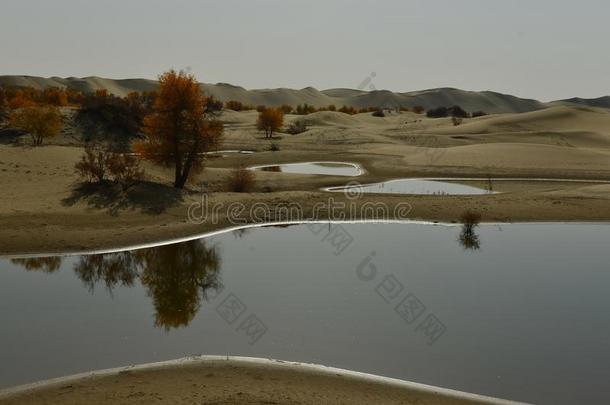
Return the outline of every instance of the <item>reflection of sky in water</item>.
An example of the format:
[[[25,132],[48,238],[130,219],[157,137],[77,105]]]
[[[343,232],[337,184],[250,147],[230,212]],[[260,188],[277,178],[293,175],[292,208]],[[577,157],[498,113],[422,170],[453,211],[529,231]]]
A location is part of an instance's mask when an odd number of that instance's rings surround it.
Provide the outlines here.
[[[357,176],[361,174],[361,169],[357,166],[347,163],[329,163],[320,162],[316,163],[301,163],[289,164],[260,166],[254,168],[256,169],[266,171],[280,172],[289,173],[310,174],[335,175],[338,176]]]
[[[434,194],[441,195],[445,194],[450,195],[490,194],[488,190],[461,184],[439,181],[415,179],[401,179],[350,188],[350,190],[368,193],[401,194],[425,194],[430,195]],[[336,189],[332,191],[343,191],[346,189]]]
[[[0,319],[2,323],[0,358],[7,367],[0,368],[0,385],[5,386],[94,369],[177,358],[192,354],[233,354],[321,363],[478,393],[538,403],[605,403],[609,355],[610,322],[607,312],[610,288],[608,241],[610,237],[609,225],[581,224],[539,224],[483,225],[475,229],[480,250],[467,250],[460,241],[463,228],[409,224],[348,224],[346,225],[270,227],[220,235],[205,240],[117,254],[22,261],[0,260]],[[432,346],[420,325],[431,314],[447,328]],[[254,316],[268,329],[254,345],[242,325]],[[337,240],[353,240],[338,256]],[[222,310],[222,304],[234,303],[234,315]],[[406,314],[404,303],[413,304],[418,311]],[[347,232],[348,239],[335,239],[337,231]]]

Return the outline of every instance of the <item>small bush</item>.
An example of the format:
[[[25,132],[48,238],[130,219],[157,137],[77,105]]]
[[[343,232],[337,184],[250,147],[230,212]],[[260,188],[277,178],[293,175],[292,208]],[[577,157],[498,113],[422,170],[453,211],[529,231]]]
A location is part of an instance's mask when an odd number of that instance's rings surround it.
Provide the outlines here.
[[[108,94],[107,90],[99,90],[94,93],[87,94],[81,98],[81,107],[78,112],[77,118],[85,127],[89,132],[93,133],[101,131],[103,133],[112,133],[117,135],[127,135],[127,138],[138,136],[143,125],[144,117],[151,112],[153,103],[156,96],[154,93],[140,93],[134,92],[123,98]]]
[[[122,154],[112,150],[108,147],[97,144],[88,144],[85,148],[85,152],[80,161],[75,164],[75,169],[78,174],[88,182],[93,182],[100,183],[108,181],[120,184],[124,188],[130,187],[133,183],[142,178],[144,173],[139,164],[139,160],[135,156],[131,155]]]
[[[459,106],[455,105],[449,109],[449,114],[453,117],[463,118],[467,118],[471,115]]]
[[[473,226],[473,227],[478,225],[481,219],[481,214],[477,212],[468,210],[463,213],[460,218],[462,224],[467,225]]]
[[[275,143],[271,143],[270,147],[270,151],[280,151],[280,147],[279,144]]]
[[[413,112],[417,114],[423,114],[425,112],[425,108],[422,106],[414,106],[412,109]]]
[[[254,171],[248,169],[244,167],[240,167],[231,171],[228,180],[228,186],[230,191],[235,192],[246,193],[251,191],[254,185],[255,175]]]
[[[344,113],[351,115],[357,114],[358,112],[358,110],[351,106],[345,106],[345,105],[338,110],[338,111]]]
[[[385,113],[384,113],[383,109],[378,109],[372,113],[372,116],[377,117],[385,117]]]
[[[462,124],[463,120],[462,118],[456,117],[452,117],[452,122],[454,126],[458,126]]]
[[[316,112],[316,108],[306,103],[302,104],[304,105],[297,105],[295,113],[301,115],[306,115],[311,113]]]
[[[279,107],[283,112],[285,114],[289,114],[293,112],[293,107],[289,105],[285,104],[283,104],[283,105]]]
[[[17,128],[27,132],[32,138],[33,145],[41,145],[44,139],[53,137],[59,134],[63,126],[63,118],[58,108],[49,106],[43,107],[29,107],[20,109],[13,112],[10,117],[10,124],[13,128]]]
[[[205,113],[213,115],[218,114],[222,111],[223,107],[223,102],[216,99],[212,96],[211,96],[206,99],[205,112]]]
[[[426,116],[429,118],[444,118],[449,116],[449,109],[446,107],[439,107],[427,111]]]
[[[471,114],[472,118],[480,117],[488,115],[489,114],[484,111],[476,111]]]
[[[261,112],[265,111],[268,108],[264,105],[259,105],[256,107],[256,111],[260,113]]]
[[[228,109],[235,111],[242,111],[243,109],[243,103],[240,102],[235,100],[232,100],[225,102],[225,108]]]
[[[302,133],[307,131],[308,129],[307,125],[304,121],[298,120],[291,122],[290,124],[286,129],[285,131],[290,134],[294,135]]]

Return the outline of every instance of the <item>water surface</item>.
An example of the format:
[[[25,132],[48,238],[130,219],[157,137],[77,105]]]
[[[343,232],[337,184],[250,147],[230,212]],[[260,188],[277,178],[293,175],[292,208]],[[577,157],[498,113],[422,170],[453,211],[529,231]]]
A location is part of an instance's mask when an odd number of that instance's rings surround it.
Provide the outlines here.
[[[365,185],[357,185],[345,187],[335,187],[327,189],[329,191],[337,191],[355,193],[370,193],[393,194],[428,195],[471,195],[490,194],[494,193],[491,186],[487,189],[467,185],[436,180],[416,179],[399,179]]]
[[[331,175],[340,176],[359,176],[363,172],[360,166],[352,163],[334,162],[308,162],[306,163],[295,163],[275,165],[256,166],[251,168],[257,170],[288,173],[309,174]]]
[[[173,245],[118,253],[79,256],[0,260],[0,386],[8,386],[95,369],[164,360],[196,354],[230,354],[313,362],[505,398],[545,404],[606,403],[610,391],[607,381],[610,358],[610,278],[609,225],[581,224],[539,224],[487,225],[472,229],[414,224],[321,224],[249,229]]]

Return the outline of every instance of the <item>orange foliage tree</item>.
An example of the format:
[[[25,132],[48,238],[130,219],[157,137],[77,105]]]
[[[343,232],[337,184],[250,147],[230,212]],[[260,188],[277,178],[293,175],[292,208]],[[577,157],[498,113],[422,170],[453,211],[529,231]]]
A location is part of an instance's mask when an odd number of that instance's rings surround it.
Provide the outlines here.
[[[218,145],[223,133],[223,125],[210,114],[206,113],[206,104],[208,100],[202,93],[198,83],[194,76],[181,71],[170,70],[159,77],[160,84],[153,108],[153,112],[145,117],[143,130],[147,139],[135,145],[135,150],[146,159],[167,167],[173,166],[175,170],[174,187],[183,188],[191,172],[201,170],[203,166],[204,153],[210,150]]]
[[[266,138],[272,138],[274,131],[277,131],[283,126],[284,114],[283,110],[280,108],[267,108],[259,113],[257,124],[257,129],[265,132]]]
[[[43,107],[27,107],[13,112],[10,117],[10,126],[21,129],[27,132],[31,135],[34,145],[42,145],[43,139],[58,135],[63,125],[63,120],[60,112],[56,107],[48,106]]]
[[[54,87],[47,87],[43,92],[43,99],[45,103],[56,106],[66,106],[68,103],[68,95],[66,91],[60,88]]]
[[[32,98],[30,94],[22,90],[17,90],[9,102],[9,108],[13,110],[21,108],[33,107],[36,103]]]
[[[7,102],[6,98],[7,99],[5,90],[1,87],[0,88],[0,113],[2,113],[6,108]]]

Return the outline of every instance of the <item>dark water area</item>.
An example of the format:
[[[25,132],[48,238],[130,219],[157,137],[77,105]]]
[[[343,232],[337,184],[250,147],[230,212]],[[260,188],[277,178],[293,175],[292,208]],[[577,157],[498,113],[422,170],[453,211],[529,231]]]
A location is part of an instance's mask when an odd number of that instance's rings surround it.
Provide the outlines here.
[[[294,163],[277,165],[257,166],[252,169],[265,171],[304,174],[332,175],[339,176],[358,176],[362,173],[362,169],[357,165],[349,163],[331,162],[311,162],[307,163]]]
[[[607,403],[610,356],[610,250],[610,225],[600,224],[533,224],[481,225],[471,232],[455,227],[414,224],[312,224],[283,227],[253,228],[177,244],[109,254],[20,259],[0,259],[0,386],[5,387],[95,369],[158,361],[199,354],[258,356],[323,364],[509,399],[548,404]]]

